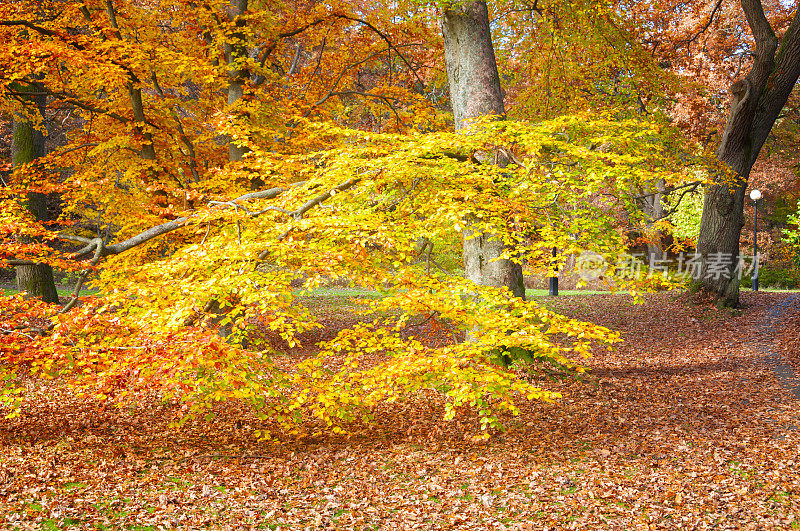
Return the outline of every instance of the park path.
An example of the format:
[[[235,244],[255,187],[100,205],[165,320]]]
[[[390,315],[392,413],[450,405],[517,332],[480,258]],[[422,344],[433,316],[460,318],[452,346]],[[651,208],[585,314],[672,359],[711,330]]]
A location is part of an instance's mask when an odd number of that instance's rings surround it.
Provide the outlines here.
[[[761,361],[767,365],[784,388],[796,399],[800,400],[800,380],[791,364],[777,347],[780,340],[780,329],[783,322],[793,314],[793,310],[800,306],[800,293],[789,293],[782,300],[771,306],[765,314],[758,321],[755,328],[759,335],[757,339],[750,340],[748,347],[761,356]]]

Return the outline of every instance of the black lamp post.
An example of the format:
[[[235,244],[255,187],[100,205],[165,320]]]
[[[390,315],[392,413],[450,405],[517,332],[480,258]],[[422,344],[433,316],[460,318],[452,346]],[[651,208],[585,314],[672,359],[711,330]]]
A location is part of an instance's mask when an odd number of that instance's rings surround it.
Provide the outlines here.
[[[557,268],[554,264],[553,269],[553,276],[549,277],[549,296],[558,296],[558,277],[556,276]],[[553,247],[552,251],[552,255],[555,259],[557,252],[556,247]]]
[[[755,189],[750,192],[750,197],[754,204],[754,264],[752,276],[752,291],[758,291],[759,287],[759,259],[757,239],[757,208],[758,202],[762,197],[760,190]]]

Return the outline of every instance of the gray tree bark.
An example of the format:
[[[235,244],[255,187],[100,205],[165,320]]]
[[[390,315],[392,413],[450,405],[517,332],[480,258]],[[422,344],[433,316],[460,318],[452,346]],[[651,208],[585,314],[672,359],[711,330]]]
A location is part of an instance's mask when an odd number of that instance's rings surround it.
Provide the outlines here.
[[[19,166],[29,163],[46,154],[46,140],[44,134],[36,129],[33,123],[19,116],[13,118],[12,135],[12,168],[16,170]],[[59,303],[58,294],[55,286],[52,268],[46,264],[16,265],[16,279],[18,290],[27,292],[29,296],[37,297],[48,303]],[[46,195],[39,193],[29,193],[24,200],[25,208],[39,221],[47,221],[48,217],[47,212]],[[44,116],[45,96],[31,96],[25,99],[36,106],[42,116]],[[18,84],[17,89],[22,92],[25,88]]]
[[[468,1],[451,4],[443,13],[442,30],[444,40],[445,60],[456,130],[467,128],[471,119],[492,115],[503,116],[504,104],[491,36],[487,6],[484,1]],[[464,232],[463,257],[466,277],[479,285],[499,287],[507,287],[515,296],[525,299],[525,294],[521,264],[508,259],[499,259],[507,248],[506,244],[496,235],[481,232],[473,228],[467,228]]]
[[[744,222],[744,200],[749,174],[772,128],[800,75],[800,10],[780,41],[767,20],[760,0],[740,0],[755,41],[753,65],[746,77],[734,83],[730,89],[733,96],[726,128],[716,155],[733,171],[733,179],[720,175],[717,183],[706,187],[697,251],[702,257],[703,265],[700,278],[696,280],[697,286],[713,295],[719,306],[739,306],[739,282],[736,270],[739,253],[739,239]],[[709,265],[724,263],[727,274],[711,274]]]

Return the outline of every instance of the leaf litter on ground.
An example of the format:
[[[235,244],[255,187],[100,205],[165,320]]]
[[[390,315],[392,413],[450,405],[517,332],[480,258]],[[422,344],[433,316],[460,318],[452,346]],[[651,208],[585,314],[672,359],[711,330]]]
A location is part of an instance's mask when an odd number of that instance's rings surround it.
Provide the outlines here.
[[[77,396],[58,381],[35,385],[21,417],[0,423],[0,527],[7,529],[492,529],[788,529],[800,527],[800,434],[797,401],[772,371],[764,352],[770,349],[797,360],[800,304],[790,304],[776,334],[764,330],[771,309],[788,295],[775,293],[743,293],[744,311],[732,314],[672,292],[648,295],[640,306],[625,296],[570,296],[546,301],[556,311],[622,331],[622,341],[614,351],[598,350],[588,364],[591,370],[585,381],[557,380],[547,383],[565,397],[555,403],[522,403],[520,416],[508,420],[510,430],[479,444],[464,437],[476,420],[465,410],[450,422],[442,421],[442,403],[433,392],[424,392],[414,401],[380,407],[373,424],[355,428],[348,437],[314,433],[259,442],[252,434],[259,426],[250,411],[231,402],[220,406],[214,423],[194,422],[177,429],[169,426],[179,413],[173,404],[150,401],[138,408],[112,409]],[[328,328],[339,326],[333,311],[324,318]],[[306,345],[297,354],[311,355]]]

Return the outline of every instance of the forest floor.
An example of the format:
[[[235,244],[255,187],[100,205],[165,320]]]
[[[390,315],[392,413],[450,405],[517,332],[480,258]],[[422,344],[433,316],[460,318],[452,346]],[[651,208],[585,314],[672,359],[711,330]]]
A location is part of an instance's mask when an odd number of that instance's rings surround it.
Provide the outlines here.
[[[614,352],[599,351],[589,362],[590,374],[585,382],[555,381],[550,385],[565,395],[558,403],[523,403],[521,415],[509,421],[510,430],[480,444],[465,439],[470,419],[442,422],[440,404],[422,397],[418,402],[379,411],[376,424],[348,436],[322,436],[259,442],[253,436],[254,422],[246,411],[227,404],[213,423],[197,422],[176,430],[168,426],[175,412],[169,405],[107,411],[76,397],[58,382],[37,388],[20,418],[0,421],[0,528],[5,529],[456,529],[527,530],[554,529],[800,529],[800,422],[792,364],[800,358],[800,295],[743,293],[744,311],[733,315],[674,293],[648,294],[643,305],[634,305],[628,295],[585,295],[549,299],[546,303],[558,311],[621,331],[624,340]],[[329,326],[337,327],[336,311],[331,313]]]

